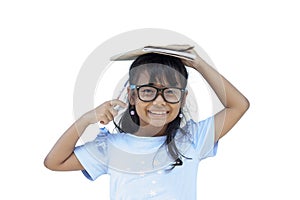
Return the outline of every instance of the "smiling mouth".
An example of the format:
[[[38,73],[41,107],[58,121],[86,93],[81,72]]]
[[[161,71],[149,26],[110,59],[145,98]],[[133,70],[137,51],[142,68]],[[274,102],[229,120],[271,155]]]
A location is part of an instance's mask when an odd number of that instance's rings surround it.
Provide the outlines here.
[[[154,116],[164,116],[168,114],[170,112],[168,111],[150,111],[149,109],[148,113]]]

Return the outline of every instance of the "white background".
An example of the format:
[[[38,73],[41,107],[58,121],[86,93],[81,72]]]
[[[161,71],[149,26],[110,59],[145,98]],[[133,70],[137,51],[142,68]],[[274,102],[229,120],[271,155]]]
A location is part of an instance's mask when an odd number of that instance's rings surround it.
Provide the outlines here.
[[[300,13],[297,1],[260,0],[244,1],[233,0],[225,1],[170,1],[166,0],[138,1],[48,1],[12,1],[0,2],[0,36],[1,146],[0,156],[1,160],[1,199],[109,199],[109,188],[108,177],[104,176],[94,182],[87,181],[79,172],[52,172],[43,167],[43,159],[55,142],[74,120],[73,111],[73,94],[76,78],[83,63],[90,53],[99,45],[117,34],[141,28],[162,28],[178,32],[197,42],[208,54],[220,72],[245,94],[251,103],[250,109],[226,137],[220,143],[217,157],[203,161],[199,168],[198,187],[198,198],[207,200],[226,199],[299,199],[300,166],[299,161],[299,116],[299,56],[300,36],[299,23]]]

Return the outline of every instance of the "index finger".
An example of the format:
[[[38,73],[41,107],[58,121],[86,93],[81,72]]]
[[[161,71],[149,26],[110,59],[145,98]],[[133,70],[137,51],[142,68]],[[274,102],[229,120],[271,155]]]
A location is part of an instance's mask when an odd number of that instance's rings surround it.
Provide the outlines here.
[[[119,106],[123,108],[126,108],[127,106],[127,104],[126,103],[122,101],[117,99],[114,99],[110,101],[110,105],[113,107]]]

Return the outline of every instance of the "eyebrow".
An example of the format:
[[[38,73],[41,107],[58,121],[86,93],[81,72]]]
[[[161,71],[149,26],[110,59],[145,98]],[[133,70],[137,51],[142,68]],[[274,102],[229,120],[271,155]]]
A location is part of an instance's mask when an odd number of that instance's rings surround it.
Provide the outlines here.
[[[176,87],[180,87],[180,85],[176,84],[178,85],[170,85],[168,86],[160,84],[150,82],[150,83],[145,84],[141,84],[143,85],[156,86],[154,87],[163,88]]]

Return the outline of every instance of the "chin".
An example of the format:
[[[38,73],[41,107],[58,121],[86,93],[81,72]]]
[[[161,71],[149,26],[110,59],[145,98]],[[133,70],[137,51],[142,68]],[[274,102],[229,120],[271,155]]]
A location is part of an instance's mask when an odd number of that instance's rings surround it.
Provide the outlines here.
[[[168,124],[166,120],[151,120],[149,124],[150,125],[156,128],[162,128],[166,126]]]

